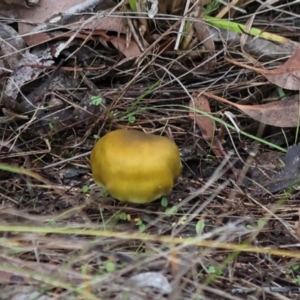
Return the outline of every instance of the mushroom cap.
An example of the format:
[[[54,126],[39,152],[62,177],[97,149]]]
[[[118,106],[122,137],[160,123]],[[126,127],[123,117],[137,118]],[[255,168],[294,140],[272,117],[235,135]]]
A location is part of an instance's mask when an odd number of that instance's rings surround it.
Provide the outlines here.
[[[106,188],[110,195],[121,201],[136,203],[148,203],[153,201],[166,194],[170,193],[173,187],[174,183],[180,175],[182,167],[178,148],[176,144],[168,138],[151,134],[147,134],[136,130],[128,130],[122,129],[110,132],[98,140],[91,153],[90,160],[93,178],[96,183]]]

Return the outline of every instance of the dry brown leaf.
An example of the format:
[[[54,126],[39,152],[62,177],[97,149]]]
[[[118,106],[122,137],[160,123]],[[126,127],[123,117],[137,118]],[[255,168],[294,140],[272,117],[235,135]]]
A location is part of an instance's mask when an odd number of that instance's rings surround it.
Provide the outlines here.
[[[141,52],[138,46],[135,41],[131,41],[128,47],[126,47],[126,39],[124,36],[116,37],[118,36],[114,36],[112,37],[111,37],[110,41],[114,46],[117,49],[121,52],[128,58],[137,56],[141,54]]]
[[[32,24],[41,24],[45,22],[53,16],[61,14],[71,7],[78,4],[82,3],[84,1],[80,0],[59,1],[55,0],[44,0],[39,2],[39,6],[33,9],[29,9],[24,7],[17,7],[9,5],[5,3],[0,2],[0,8],[1,14],[8,17],[26,21],[30,22]],[[19,33],[21,34],[29,32],[33,27],[32,25],[28,27],[23,27],[23,23],[19,23]]]
[[[269,103],[260,105],[241,105],[235,104],[234,106],[255,120],[265,124],[280,127],[294,127],[298,126],[299,120],[299,102],[296,96],[292,98],[288,99]]]
[[[198,96],[196,94],[192,94],[194,100],[191,100],[189,105],[192,109],[190,111],[189,115],[192,120],[194,120],[200,129],[203,137],[211,146],[211,148],[215,155],[218,160],[221,161],[225,155],[225,152],[223,148],[222,144],[219,139],[214,136],[215,128],[215,124],[214,120],[210,118],[193,111],[195,109],[206,112],[207,113],[211,113],[209,101],[206,97],[202,95]]]
[[[38,27],[33,27],[32,23],[47,25],[47,21],[53,19],[53,17],[62,15],[67,11],[74,8],[77,5],[84,2],[81,0],[76,0],[62,1],[58,2],[54,0],[50,0],[46,1],[42,1],[39,7],[33,10],[29,10],[22,7],[13,10],[9,7],[2,7],[3,4],[0,1],[0,10],[3,9],[1,13],[30,22],[26,23],[19,22],[19,33],[24,35],[25,42],[30,46],[35,46],[54,39],[69,38],[76,34],[76,38],[80,38],[84,37],[78,33],[62,33],[61,31],[53,31],[37,30]],[[127,47],[123,37],[114,37],[110,38],[105,32],[107,31],[125,34],[127,30],[126,26],[122,19],[108,16],[100,16],[97,18],[91,18],[91,14],[81,14],[72,16],[70,19],[66,20],[65,24],[61,24],[61,27],[77,30],[79,28],[85,31],[91,31],[91,39],[96,35],[102,36],[106,41],[110,40],[113,45],[127,57],[131,57],[139,55],[141,53],[134,41],[131,41],[129,47]],[[110,0],[106,0],[100,5],[105,9],[112,7]],[[100,1],[94,0],[86,1],[84,3],[93,2],[96,4]],[[90,19],[92,20],[85,23],[85,21]],[[32,32],[36,30],[36,34]]]
[[[223,98],[217,96],[210,93],[205,92],[203,94],[220,102],[225,103],[231,105],[235,107],[255,120],[265,124],[280,127],[297,127],[299,122],[299,103],[298,96],[296,95],[285,100],[278,101],[260,105],[242,105],[231,102]]]
[[[281,66],[276,69],[260,73],[263,75],[271,82],[283,88],[291,90],[299,90],[300,88],[300,46],[299,46],[291,57]]]
[[[277,68],[273,70],[269,70],[262,68],[257,68],[246,65],[233,60],[228,58],[224,58],[228,61],[236,65],[258,72],[264,76],[271,82],[275,84],[280,87],[291,90],[300,90],[300,47],[299,45],[293,54],[284,64]]]
[[[93,31],[93,36],[88,33],[83,32],[79,33],[75,32],[76,33],[59,31],[49,32],[42,32],[35,34],[29,35],[25,37],[26,43],[28,45],[33,46],[37,46],[45,43],[51,41],[57,40],[68,39],[75,36],[77,39],[81,39],[85,41],[93,40],[92,41],[96,42],[97,38],[97,36],[100,36],[104,38],[104,40],[109,41],[110,37],[106,35],[104,31],[100,30],[97,30]]]
[[[215,53],[215,44],[213,39],[213,35],[210,32],[208,26],[205,22],[203,16],[200,16],[197,21],[193,23],[194,30],[198,40],[202,42],[206,51],[205,54],[204,59],[209,62],[207,62],[203,67],[210,73],[214,71],[216,67],[216,59],[217,58],[213,57]]]
[[[24,35],[25,40],[30,46],[30,39],[28,39],[26,35],[36,28],[33,24],[46,24],[55,17],[62,16],[69,10],[75,8],[79,5],[94,3],[95,7],[100,1],[94,0],[71,0],[65,1],[48,0],[40,2],[39,6],[33,9],[29,9],[24,7],[18,7],[17,9],[5,3],[0,2],[0,7],[1,15],[11,18],[20,19],[26,22],[18,22],[19,34]],[[87,19],[91,17],[91,15],[85,15],[84,13],[71,17],[72,23],[65,26],[70,29],[77,29],[79,28],[92,30],[97,29],[120,32],[125,34],[126,30],[124,23],[121,18],[103,17],[96,18],[82,26],[83,22]],[[105,9],[113,6],[109,0],[105,0],[101,5]],[[37,34],[38,34],[42,31],[40,30]],[[74,9],[74,15],[76,12]]]
[[[112,31],[125,34],[127,30],[125,23],[121,18],[105,16],[106,17],[103,17],[86,22],[82,27],[82,29],[89,30],[99,30]],[[78,22],[80,18],[80,24],[76,23],[75,20],[71,20],[74,22],[71,24],[67,24],[65,27],[69,29],[78,29],[81,25],[83,21],[83,16],[78,17]],[[91,16],[85,16],[87,17],[85,18],[89,17]]]
[[[215,125],[215,121],[210,118],[200,114],[193,111],[195,109],[209,113],[211,113],[209,101],[208,100],[205,96],[201,95],[200,96],[192,95],[193,96],[193,100],[191,100],[189,105],[192,109],[189,114],[190,118],[195,121],[199,128],[200,128],[202,135],[204,139],[210,142],[213,138],[214,137]]]
[[[0,75],[4,74],[2,73],[13,71],[15,67],[17,67],[22,57],[23,50],[26,46],[24,41],[18,33],[9,25],[0,23],[0,41],[1,39],[0,45]]]

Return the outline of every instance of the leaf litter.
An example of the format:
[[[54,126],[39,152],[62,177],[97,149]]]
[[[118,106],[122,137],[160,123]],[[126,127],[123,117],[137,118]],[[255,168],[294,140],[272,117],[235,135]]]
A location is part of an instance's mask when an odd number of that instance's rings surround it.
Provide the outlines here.
[[[247,24],[250,13],[255,14],[250,27],[258,27],[282,35],[284,43],[267,41],[258,36],[245,38],[241,49],[241,35],[212,25],[212,20],[205,24],[207,9],[212,1],[192,2],[180,1],[152,2],[145,6],[138,2],[134,11],[122,1],[66,1],[56,2],[41,0],[38,6],[21,7],[26,2],[18,1],[21,6],[8,5],[16,1],[0,1],[1,30],[0,61],[1,108],[0,123],[0,158],[1,238],[0,273],[3,299],[38,297],[42,299],[113,299],[133,297],[156,299],[194,299],[199,296],[208,299],[242,299],[250,297],[277,299],[298,297],[299,256],[297,250],[299,201],[297,188],[289,194],[281,191],[290,187],[298,177],[298,146],[288,147],[299,142],[297,131],[299,121],[298,84],[298,41],[292,41],[295,27],[287,5],[269,4],[276,17],[270,29],[269,18],[258,3],[241,7],[237,3],[226,6],[220,2],[211,15],[233,13],[240,23]],[[163,200],[144,206],[122,205],[107,195],[91,181],[87,155],[97,139],[110,130],[129,127],[166,136],[175,140],[181,150],[184,169],[174,191]],[[226,119],[229,115],[234,116],[235,127],[247,135],[241,135]],[[282,149],[289,149],[286,156],[270,147],[272,143]],[[254,191],[245,178],[261,188]],[[284,100],[277,92],[279,87],[284,89]]]

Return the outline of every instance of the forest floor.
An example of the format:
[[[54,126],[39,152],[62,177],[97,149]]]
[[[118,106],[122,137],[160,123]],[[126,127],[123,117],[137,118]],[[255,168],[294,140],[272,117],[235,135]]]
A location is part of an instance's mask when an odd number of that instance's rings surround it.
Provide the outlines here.
[[[45,1],[41,1],[40,6],[27,8],[9,5],[0,0],[0,85],[2,91],[0,105],[0,241],[0,299],[82,299],[86,300],[105,299],[132,300],[155,299],[185,300],[224,299],[300,299],[299,204],[300,198],[295,181],[299,177],[298,154],[298,103],[300,84],[298,71],[299,21],[300,5],[286,1],[233,1],[225,7],[223,1],[193,1],[187,6],[184,0],[160,2],[157,13],[150,11],[137,14],[124,2],[105,1],[88,13],[80,12],[54,27],[49,18],[62,9],[49,0],[45,16]],[[107,194],[94,182],[90,169],[89,154],[97,140],[111,130],[129,128],[167,137],[175,141],[181,153],[183,170],[171,193],[149,204],[121,203]],[[45,23],[34,35],[28,34],[33,27]],[[76,0],[63,2],[75,6]]]

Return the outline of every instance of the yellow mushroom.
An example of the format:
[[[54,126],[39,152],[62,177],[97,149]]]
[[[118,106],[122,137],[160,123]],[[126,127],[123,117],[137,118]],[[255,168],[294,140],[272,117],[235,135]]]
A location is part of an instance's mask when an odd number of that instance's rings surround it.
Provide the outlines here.
[[[121,129],[110,132],[100,139],[95,145],[91,153],[90,160],[93,178],[96,183],[107,189],[108,193],[120,201],[136,203],[148,203],[153,201],[166,194],[170,193],[173,187],[174,183],[180,175],[182,167],[178,148],[175,143],[168,138],[151,134],[147,134],[136,130],[125,130]]]

